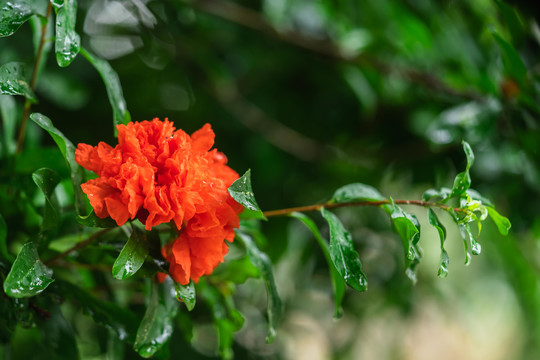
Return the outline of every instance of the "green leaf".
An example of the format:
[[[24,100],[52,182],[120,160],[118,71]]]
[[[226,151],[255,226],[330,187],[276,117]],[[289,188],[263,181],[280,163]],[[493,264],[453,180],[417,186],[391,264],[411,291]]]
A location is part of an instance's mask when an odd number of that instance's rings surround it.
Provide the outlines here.
[[[176,296],[177,300],[183,302],[188,310],[189,311],[193,310],[195,306],[196,302],[196,294],[195,285],[192,280],[188,285],[182,285],[175,282],[175,288]]]
[[[115,261],[112,268],[112,273],[115,278],[119,280],[122,280],[131,276],[139,270],[143,264],[148,254],[148,248],[146,242],[146,236],[134,226],[131,235]]]
[[[331,277],[334,290],[335,313],[333,317],[338,318],[342,316],[342,309],[341,305],[345,292],[345,283],[343,278],[338,271],[332,260],[327,241],[323,239],[315,223],[305,214],[298,212],[294,212],[290,214],[290,216],[299,220],[311,231],[319,244],[327,262]]]
[[[329,248],[330,256],[338,272],[339,272],[346,284],[358,291],[367,291],[367,280],[362,270],[362,265],[358,254],[354,248],[352,239],[350,233],[344,227],[337,216],[321,207],[321,213],[328,223],[330,228],[330,244]]]
[[[37,100],[26,79],[24,64],[17,62],[10,62],[0,67],[0,94],[7,95],[21,95],[35,103]]]
[[[56,36],[55,49],[57,62],[59,66],[64,67],[68,66],[78,54],[81,48],[80,37],[75,30],[77,10],[77,5],[76,0],[65,0],[62,7],[58,9],[56,20]]]
[[[13,97],[8,95],[0,95],[0,116],[2,119],[2,150],[2,154],[5,156],[12,154],[16,151],[16,146],[15,135],[17,127],[17,110],[16,103]]]
[[[455,196],[459,196],[466,193],[469,188],[470,188],[471,184],[471,180],[470,176],[469,171],[473,164],[475,159],[475,157],[471,147],[466,141],[462,141],[463,149],[466,155],[467,162],[465,171],[459,173],[456,177],[452,188],[451,197]]]
[[[48,168],[40,168],[31,175],[34,182],[44,194],[46,200],[44,208],[42,227],[42,231],[53,229],[57,227],[59,219],[58,218],[58,206],[54,190],[61,180],[61,177],[54,171]]]
[[[217,267],[213,272],[211,276],[213,281],[220,282],[232,282],[236,284],[240,284],[244,283],[247,279],[252,278],[260,278],[261,274],[259,269],[252,264],[248,256],[243,256],[237,259],[228,260]]]
[[[503,65],[506,73],[511,76],[517,81],[522,85],[527,75],[527,69],[524,63],[516,49],[508,42],[499,35],[496,31],[492,30],[492,34],[494,37],[501,50],[502,56]]]
[[[451,189],[447,188],[442,188],[439,190],[433,189],[429,189],[425,191],[422,197],[423,202],[424,201],[431,201],[442,202],[446,200],[451,194]]]
[[[232,198],[245,207],[245,211],[250,210],[250,214],[251,218],[262,219],[266,219],[258,205],[255,199],[251,184],[251,176],[250,169],[248,169],[245,174],[230,185],[228,191]]]
[[[79,166],[75,160],[75,148],[71,141],[64,136],[62,132],[55,128],[49,118],[39,113],[34,113],[29,116],[35,123],[48,132],[56,143],[62,154],[65,160],[71,175],[71,179],[74,187],[75,203],[77,214],[85,213],[85,207],[84,196],[82,192],[81,185],[83,178],[83,172],[82,167]]]
[[[364,201],[370,201],[374,202],[384,200],[386,200],[386,198],[380,194],[380,192],[372,186],[360,183],[352,183],[344,186],[336,190],[330,202],[333,203],[346,203]]]
[[[40,259],[37,251],[36,244],[32,242],[28,242],[23,247],[19,253],[10,271],[3,284],[4,292],[9,296],[18,298],[29,297],[39,294],[49,286],[54,280],[52,277],[52,270],[45,266]]]
[[[96,57],[89,53],[83,48],[81,48],[80,52],[94,67],[99,73],[105,85],[108,97],[113,110],[114,126],[114,131],[117,135],[116,125],[129,123],[131,119],[130,113],[128,112],[126,102],[124,98],[120,80],[117,74],[107,61]]]
[[[77,220],[80,224],[88,227],[109,228],[117,226],[116,222],[111,218],[107,217],[103,219],[98,217],[92,209],[89,215],[85,216],[78,215]]]
[[[152,282],[152,291],[150,300],[145,314],[139,326],[133,347],[136,352],[144,358],[148,358],[152,356],[165,345],[171,336],[173,331],[173,320],[179,308],[179,304],[175,297],[175,292],[173,282],[168,276],[163,283]]]
[[[0,256],[4,257],[4,259],[9,261],[13,261],[13,257],[9,254],[7,246],[7,225],[2,215],[0,213]]]
[[[268,334],[266,339],[267,343],[271,343],[274,340],[276,333],[275,327],[282,315],[282,303],[278,293],[274,278],[271,261],[266,254],[259,249],[251,237],[251,236],[238,230],[236,233],[245,246],[249,257],[252,263],[260,270],[265,283],[267,294],[268,304],[267,308],[268,320]]]
[[[44,3],[46,7],[46,2],[35,0],[19,0],[15,1],[0,1],[0,37],[9,36],[16,32],[18,28],[28,20],[33,14],[43,14],[44,7]]]
[[[440,240],[441,255],[440,256],[440,264],[438,272],[438,277],[444,278],[447,276],[448,272],[449,257],[444,247],[444,243],[446,238],[446,230],[442,223],[441,223],[432,208],[428,208],[428,219],[430,224],[435,227],[438,232]]]
[[[496,225],[499,231],[502,235],[508,235],[508,233],[511,227],[511,223],[510,223],[509,219],[499,214],[493,207],[487,206],[487,210],[489,215]]]
[[[521,40],[525,35],[525,29],[522,22],[519,17],[516,9],[505,2],[500,0],[496,0],[495,3],[497,4],[511,35],[513,42],[515,43]]]

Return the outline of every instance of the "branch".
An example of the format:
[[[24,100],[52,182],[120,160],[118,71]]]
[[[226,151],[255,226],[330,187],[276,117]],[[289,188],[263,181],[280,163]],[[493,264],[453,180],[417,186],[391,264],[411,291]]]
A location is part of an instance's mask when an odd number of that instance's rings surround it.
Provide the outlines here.
[[[45,265],[49,266],[60,260],[64,258],[74,251],[81,249],[87,246],[95,240],[101,236],[116,228],[105,228],[93,234],[87,239],[83,241],[76,244],[72,247],[62,253],[59,254],[53,258],[45,262]]]
[[[295,212],[321,211],[321,208],[330,209],[346,207],[367,206],[374,206],[389,205],[393,202],[389,200],[383,200],[379,201],[367,201],[343,203],[331,203],[317,204],[283,209],[267,211],[263,212],[265,217],[283,216]],[[394,200],[393,203],[401,205],[413,205],[425,207],[437,207],[446,211],[451,210],[458,212],[468,212],[470,211],[460,208],[453,208],[449,206],[437,203],[428,202],[420,200]]]
[[[30,86],[31,91],[33,92],[35,88],[39,66],[41,59],[43,51],[48,23],[52,9],[52,4],[49,0],[48,4],[45,20],[42,24],[41,31],[41,36],[34,64]],[[25,137],[26,127],[31,106],[31,101],[28,99],[26,99],[21,120],[21,126],[19,130],[18,138],[17,143],[17,148],[16,152],[19,153],[21,152]]]
[[[230,1],[216,0],[185,0],[183,3],[199,11],[207,13],[265,34],[279,40],[332,59],[356,65],[370,65],[383,74],[397,75],[410,82],[447,95],[477,101],[483,101],[484,95],[475,91],[456,89],[448,85],[433,74],[405,67],[401,67],[373,58],[366,54],[361,54],[353,57],[345,55],[336,44],[328,40],[319,40],[294,31],[280,32],[262,16],[257,12]]]

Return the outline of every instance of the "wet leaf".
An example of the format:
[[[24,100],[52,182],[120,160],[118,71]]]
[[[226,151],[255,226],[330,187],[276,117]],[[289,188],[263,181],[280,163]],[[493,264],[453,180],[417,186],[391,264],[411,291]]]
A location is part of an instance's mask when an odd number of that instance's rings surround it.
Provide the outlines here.
[[[250,218],[262,219],[266,219],[262,212],[257,203],[252,189],[251,182],[251,176],[250,169],[248,169],[245,174],[234,182],[228,189],[228,191],[232,198],[245,207],[246,210],[243,212],[249,211]]]
[[[192,280],[188,285],[182,285],[178,283],[174,283],[175,287],[176,296],[177,300],[183,302],[188,310],[189,311],[193,310],[195,306],[196,302],[196,292],[195,285]]]
[[[14,262],[10,271],[5,280],[3,285],[4,291],[9,296],[18,298],[29,297],[39,294],[49,286],[54,280],[52,277],[53,272],[40,261],[37,249],[36,244],[32,242],[28,242],[22,248]]]
[[[236,284],[240,284],[244,283],[247,279],[252,278],[260,278],[261,274],[259,269],[252,264],[248,256],[243,256],[239,258],[231,260],[230,259],[223,263],[217,268],[216,268],[212,274],[212,279],[218,282],[232,282]]]
[[[422,197],[423,202],[424,201],[431,201],[442,202],[447,199],[450,195],[451,193],[451,189],[447,188],[442,188],[439,190],[433,189],[429,189],[425,191]]]
[[[362,265],[359,256],[354,247],[351,235],[345,228],[337,216],[323,208],[322,207],[321,213],[328,223],[330,228],[330,244],[329,248],[330,256],[338,272],[339,272],[346,284],[358,291],[367,291],[367,280],[362,270]]]
[[[42,225],[42,231],[53,229],[57,227],[59,219],[58,218],[58,206],[54,190],[61,180],[61,177],[54,171],[48,168],[40,168],[31,175],[34,182],[39,188],[45,196],[45,202]]]
[[[35,103],[37,100],[26,79],[25,68],[24,63],[14,62],[10,62],[0,67],[0,94],[5,95],[21,95]]]
[[[344,203],[364,201],[377,201],[386,200],[386,198],[380,194],[380,192],[372,186],[360,183],[352,183],[344,186],[336,190],[331,200],[332,203]]]
[[[471,184],[471,180],[469,171],[473,164],[475,159],[474,154],[471,147],[466,141],[462,141],[463,149],[466,155],[467,162],[465,171],[458,174],[455,179],[452,189],[451,196],[459,196],[466,193],[466,191],[470,188]]]
[[[46,2],[37,0],[19,0],[15,1],[0,1],[0,37],[10,36],[17,31],[19,27],[27,21],[33,14],[43,14],[44,10],[44,3],[46,7]]]
[[[139,326],[133,348],[140,355],[145,358],[151,357],[167,343],[173,331],[173,321],[179,307],[179,302],[176,300],[173,282],[168,276],[163,283],[159,285],[155,280],[152,284],[152,291],[150,300],[145,314]]]
[[[96,57],[88,52],[83,48],[81,48],[80,52],[94,67],[99,73],[105,85],[109,101],[113,110],[115,136],[117,134],[116,125],[129,123],[131,119],[130,113],[128,112],[126,102],[124,98],[120,80],[117,74],[107,61]]]
[[[341,305],[345,292],[345,283],[343,278],[336,268],[331,257],[327,241],[323,239],[315,223],[305,214],[298,212],[294,212],[290,214],[290,216],[299,220],[312,232],[322,250],[328,265],[334,290],[334,294],[335,310],[334,317],[337,318],[341,317],[342,311]]]
[[[71,179],[74,187],[75,203],[76,210],[79,215],[86,212],[85,207],[84,196],[80,186],[83,180],[83,173],[82,169],[75,160],[75,148],[71,141],[64,136],[62,132],[55,128],[49,118],[39,113],[34,113],[30,115],[30,119],[34,121],[38,125],[49,133],[59,148],[65,160],[71,175]]]
[[[148,248],[146,242],[146,236],[139,230],[133,226],[133,230],[128,240],[115,261],[112,268],[112,274],[116,279],[121,280],[128,278],[137,272],[143,264],[148,254]]]
[[[439,277],[443,278],[447,276],[448,272],[449,257],[444,247],[444,243],[446,238],[446,230],[442,223],[441,223],[432,208],[428,208],[428,219],[430,224],[435,227],[439,235],[440,241],[440,250],[441,248],[440,263],[438,273]]]
[[[501,234],[506,236],[508,233],[511,227],[511,223],[510,223],[509,219],[499,214],[493,207],[487,206],[487,210],[489,215],[494,222],[498,229]]]
[[[272,265],[270,260],[266,254],[259,249],[251,237],[251,236],[238,230],[236,233],[245,246],[249,257],[251,261],[260,271],[265,283],[267,294],[268,304],[267,308],[268,320],[268,334],[266,339],[267,343],[271,343],[274,339],[276,334],[275,326],[280,320],[282,313],[282,303],[278,293],[274,278]]]
[[[68,66],[78,54],[81,46],[80,41],[80,37],[75,30],[77,10],[77,5],[76,0],[65,0],[62,7],[58,9],[56,20],[56,36],[55,49],[57,62],[59,66],[64,67]]]

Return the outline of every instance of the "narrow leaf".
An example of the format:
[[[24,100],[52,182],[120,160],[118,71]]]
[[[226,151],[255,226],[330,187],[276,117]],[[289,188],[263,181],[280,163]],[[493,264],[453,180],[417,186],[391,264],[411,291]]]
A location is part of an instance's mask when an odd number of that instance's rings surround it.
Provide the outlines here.
[[[26,79],[24,64],[17,62],[10,62],[0,67],[0,94],[7,95],[21,95],[35,102],[37,100]]]
[[[124,98],[120,81],[117,73],[113,69],[108,62],[92,55],[83,48],[81,48],[80,52],[94,67],[99,73],[105,85],[109,100],[113,110],[114,126],[115,135],[117,132],[116,125],[122,124],[126,124],[131,121],[131,118],[127,108],[126,102]]]
[[[3,284],[4,292],[9,296],[18,298],[29,297],[39,294],[49,286],[54,280],[52,277],[52,270],[45,266],[40,260],[35,243],[31,242],[25,244],[19,253],[10,271]]]
[[[245,174],[234,182],[228,189],[228,191],[232,198],[245,207],[246,209],[251,211],[250,214],[252,218],[261,219],[266,219],[258,205],[255,199],[251,184],[251,173],[249,168]]]
[[[148,250],[145,235],[134,226],[133,230],[128,240],[115,261],[112,268],[112,273],[115,278],[119,280],[122,280],[131,276],[139,270],[143,264],[148,254]]]
[[[75,30],[77,7],[76,0],[65,0],[62,7],[57,11],[56,24],[56,36],[55,49],[57,62],[59,66],[64,67],[68,66],[73,60],[79,52],[81,46],[80,41],[80,37]]]
[[[344,186],[336,190],[330,202],[337,203],[345,203],[363,201],[377,201],[386,200],[386,198],[380,194],[380,192],[372,186],[360,183],[352,183]]]
[[[509,219],[499,214],[493,207],[487,206],[487,210],[489,215],[496,225],[499,231],[502,235],[508,235],[508,233],[511,227],[511,223],[510,223]]]
[[[522,22],[517,13],[516,9],[505,2],[500,0],[496,0],[495,2],[499,8],[500,12],[501,13],[512,37],[513,43],[517,43],[522,40],[525,35],[525,29]]]
[[[75,203],[76,210],[79,215],[85,213],[85,207],[84,196],[80,186],[83,180],[83,173],[82,169],[75,160],[75,148],[71,141],[64,136],[62,132],[55,128],[49,118],[39,113],[34,113],[29,116],[35,123],[48,132],[56,143],[62,154],[65,160],[71,175],[71,179],[74,187]]]
[[[194,309],[196,302],[196,294],[195,285],[191,280],[190,283],[186,285],[182,285],[175,282],[175,287],[176,297],[178,301],[184,302],[189,312]]]
[[[61,177],[54,171],[48,168],[40,168],[32,174],[32,179],[45,196],[45,202],[42,226],[43,231],[56,228],[58,224],[58,206],[54,190],[61,180]]]
[[[178,309],[179,304],[175,297],[175,292],[173,282],[168,276],[162,284],[155,282],[152,283],[152,291],[150,300],[145,314],[139,326],[133,348],[140,355],[145,358],[151,357],[166,344],[173,332],[173,321]]]
[[[350,234],[345,228],[337,216],[321,207],[321,213],[328,223],[330,228],[330,242],[329,251],[333,262],[337,270],[341,275],[346,284],[358,291],[367,291],[367,280],[362,270],[362,265],[358,254],[354,248],[352,239]]]
[[[276,333],[275,327],[282,315],[282,303],[278,293],[274,278],[271,261],[266,254],[259,249],[251,237],[251,236],[240,231],[237,231],[237,235],[244,244],[251,262],[260,270],[266,286],[268,303],[267,311],[268,317],[268,334],[266,339],[267,343],[271,343],[274,340]]]
[[[330,255],[329,247],[327,241],[323,239],[315,223],[305,214],[298,212],[294,212],[290,214],[290,216],[299,220],[312,232],[322,251],[328,264],[334,290],[335,313],[334,317],[338,318],[341,316],[342,312],[341,304],[345,293],[345,285],[344,280],[336,268]]]
[[[458,174],[455,179],[452,189],[451,196],[459,196],[466,193],[469,188],[470,188],[471,184],[471,180],[469,171],[473,164],[475,159],[475,157],[471,147],[466,141],[462,141],[463,149],[466,155],[467,162],[465,171]]]
[[[428,208],[428,219],[430,224],[435,227],[439,235],[441,252],[440,259],[440,263],[438,272],[438,276],[442,278],[447,277],[448,271],[449,257],[444,247],[444,243],[446,238],[446,230],[442,223],[439,220],[434,211],[430,208]]]

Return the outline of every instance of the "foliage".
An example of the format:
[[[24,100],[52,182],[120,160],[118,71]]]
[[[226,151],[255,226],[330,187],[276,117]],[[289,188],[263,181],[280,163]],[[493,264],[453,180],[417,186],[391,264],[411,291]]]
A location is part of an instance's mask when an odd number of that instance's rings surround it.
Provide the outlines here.
[[[533,16],[508,2],[355,2],[291,0],[285,1],[75,1],[0,1],[0,276],[4,293],[1,298],[0,350],[9,358],[92,358],[107,353],[111,358],[239,357],[286,357],[287,336],[297,308],[309,308],[309,293],[319,292],[332,301],[333,316],[362,322],[370,314],[356,304],[379,304],[414,314],[414,293],[438,293],[430,275],[466,284],[484,276],[477,268],[468,275],[454,274],[454,243],[463,242],[466,266],[484,249],[489,276],[504,275],[519,305],[526,337],[513,358],[540,352],[540,296],[536,256],[540,229],[536,198],[540,192],[538,133],[540,79],[538,73],[539,26]],[[129,123],[133,121],[167,116],[187,132],[211,121],[219,148],[227,154],[231,168],[249,170],[229,187],[229,194],[245,208],[225,262],[198,282],[181,285],[166,276],[168,265],[160,249],[176,236],[173,224],[162,224],[147,232],[137,219],[122,226],[95,215],[80,186],[90,175],[75,160],[75,143],[115,142],[116,125]],[[333,358],[355,357],[351,334],[333,348]],[[437,265],[423,274],[422,266],[430,266],[430,243],[438,243]]]

